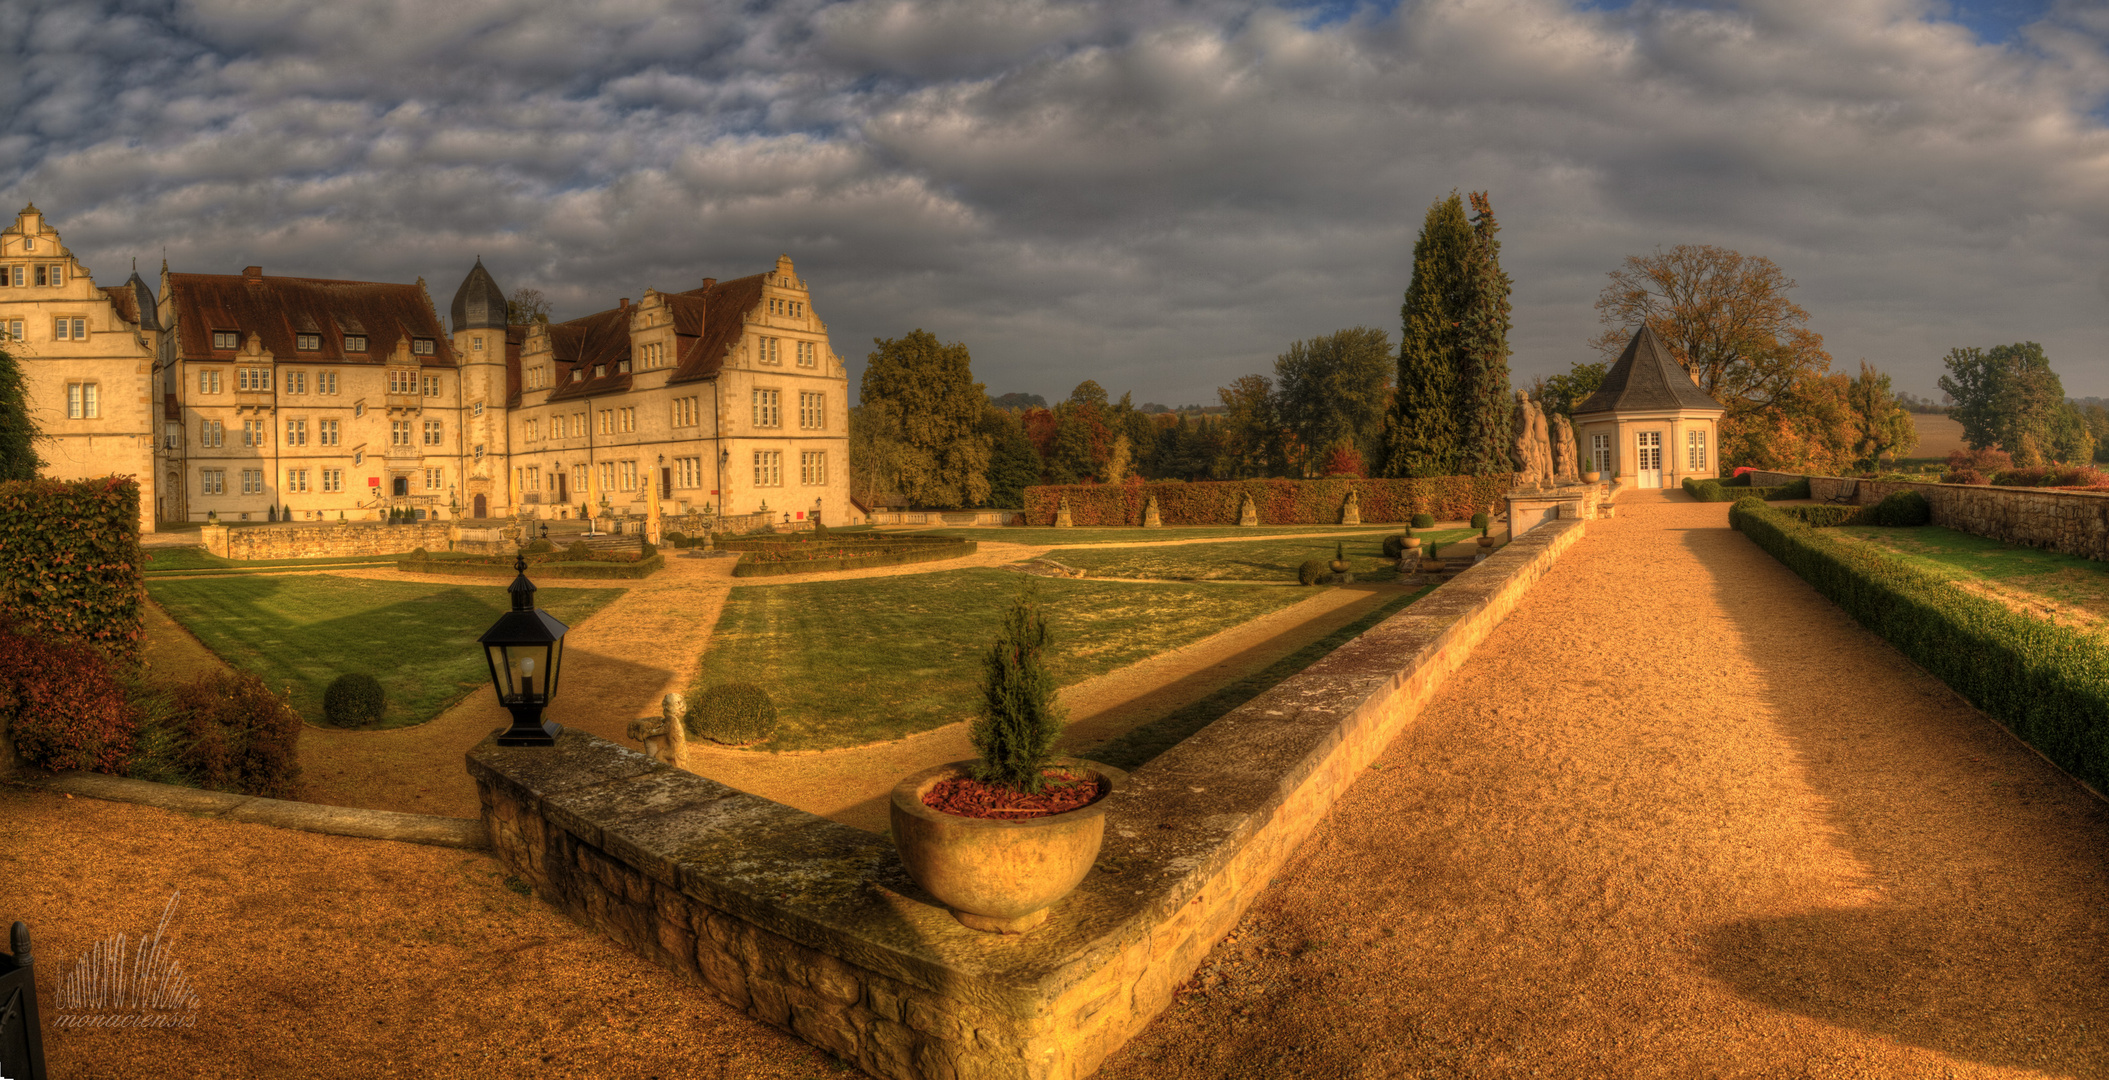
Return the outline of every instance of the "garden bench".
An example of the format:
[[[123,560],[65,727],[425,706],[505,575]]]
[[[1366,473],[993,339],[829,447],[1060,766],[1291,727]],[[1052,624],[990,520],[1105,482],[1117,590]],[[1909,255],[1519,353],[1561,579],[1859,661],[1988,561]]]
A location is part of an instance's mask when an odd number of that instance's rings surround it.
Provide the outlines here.
[[[1832,504],[1857,504],[1857,491],[1858,479],[1850,481],[1850,486],[1840,493],[1835,495],[1825,497],[1823,501]]]

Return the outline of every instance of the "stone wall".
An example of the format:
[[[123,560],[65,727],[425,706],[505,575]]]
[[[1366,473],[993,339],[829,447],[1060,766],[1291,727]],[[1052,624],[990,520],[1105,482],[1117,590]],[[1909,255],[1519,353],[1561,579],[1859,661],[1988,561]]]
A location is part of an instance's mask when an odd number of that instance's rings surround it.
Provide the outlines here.
[[[935,527],[1002,526],[1024,524],[1022,511],[1010,510],[922,511],[879,510],[869,513],[869,523],[875,525],[911,525]]]
[[[450,535],[456,526],[432,522],[416,524],[348,523],[235,527],[206,525],[201,528],[201,544],[212,554],[235,560],[256,560],[337,556],[402,554],[423,546],[427,551],[450,551]]]
[[[2109,493],[1990,486],[1854,479],[1809,475],[1812,497],[1822,501],[1847,496],[1856,505],[1871,505],[1896,491],[1917,490],[1930,502],[1933,524],[1985,537],[2109,562]],[[1774,486],[1793,482],[1805,475],[1797,473],[1755,472],[1751,481],[1758,486]]]
[[[1038,930],[1011,938],[969,931],[909,881],[889,840],[738,791],[573,729],[552,748],[503,748],[488,738],[468,755],[496,856],[548,900],[645,955],[704,984],[740,1010],[791,1031],[878,1076],[902,1078],[1083,1078],[1157,1015],[1336,801],[1587,525],[1560,519],[1534,529],[1409,607],[1134,771],[1128,787],[1110,798],[1106,844],[1096,867]]]

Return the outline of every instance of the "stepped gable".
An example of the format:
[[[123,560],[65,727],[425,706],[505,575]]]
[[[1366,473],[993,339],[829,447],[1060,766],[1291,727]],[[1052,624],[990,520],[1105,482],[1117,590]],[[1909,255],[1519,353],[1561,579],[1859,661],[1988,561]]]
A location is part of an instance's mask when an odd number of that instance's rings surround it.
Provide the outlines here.
[[[241,349],[213,349],[213,331],[237,330],[244,345],[252,332],[280,362],[385,363],[405,337],[427,337],[434,341],[434,354],[416,357],[424,367],[455,367],[456,356],[423,289],[418,285],[238,274],[226,275],[170,273],[168,287],[179,332],[179,354],[193,360],[235,360]],[[346,355],[342,345],[345,333],[368,335],[368,351]],[[296,333],[319,333],[319,350],[297,350]]]
[[[1725,411],[1724,407],[1696,385],[1651,328],[1644,324],[1610,368],[1601,387],[1573,411],[1576,416],[1590,413],[1690,409]]]

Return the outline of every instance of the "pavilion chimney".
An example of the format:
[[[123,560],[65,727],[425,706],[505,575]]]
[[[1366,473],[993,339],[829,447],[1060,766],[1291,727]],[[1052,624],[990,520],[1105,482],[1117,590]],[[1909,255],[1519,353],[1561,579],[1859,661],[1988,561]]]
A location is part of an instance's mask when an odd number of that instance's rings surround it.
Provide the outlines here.
[[[263,273],[261,266],[252,265],[244,268],[243,275],[246,281],[253,283],[260,283]]]
[[[718,283],[716,277],[706,277],[702,279],[701,289],[707,290],[713,287]]]

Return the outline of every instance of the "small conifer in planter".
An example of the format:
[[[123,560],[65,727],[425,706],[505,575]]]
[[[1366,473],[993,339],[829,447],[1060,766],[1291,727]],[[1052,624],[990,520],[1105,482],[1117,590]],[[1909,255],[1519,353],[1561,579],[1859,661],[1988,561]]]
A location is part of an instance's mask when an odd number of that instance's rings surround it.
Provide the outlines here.
[[[1008,612],[1000,635],[984,659],[983,698],[980,714],[970,728],[970,741],[981,757],[972,773],[975,779],[1027,793],[1038,793],[1046,785],[1045,773],[1062,726],[1063,712],[1043,656],[1049,642],[1048,626],[1035,592],[1029,589],[1018,597]]]

